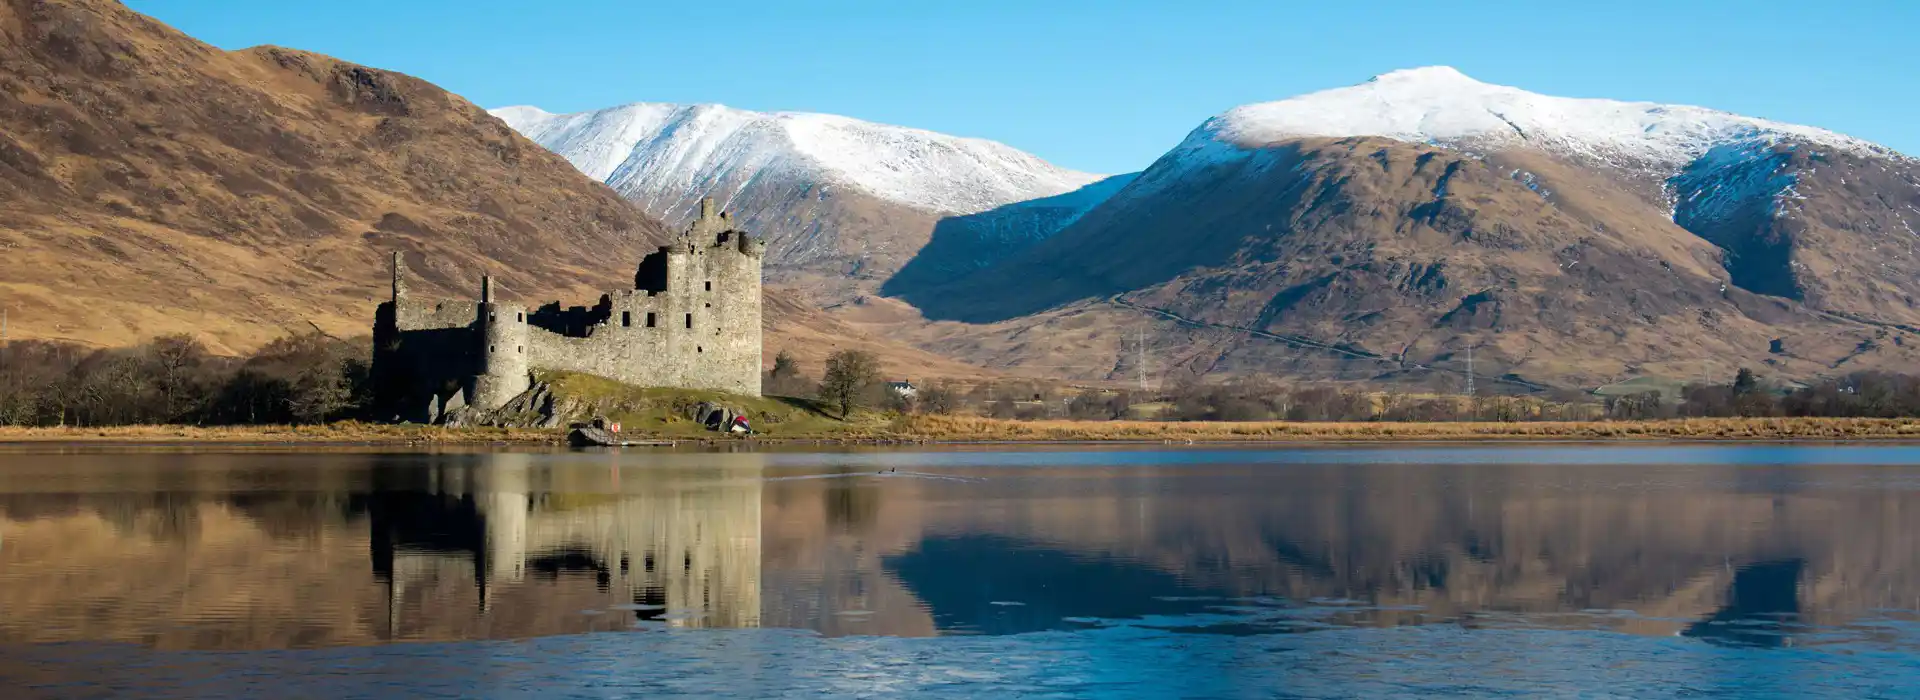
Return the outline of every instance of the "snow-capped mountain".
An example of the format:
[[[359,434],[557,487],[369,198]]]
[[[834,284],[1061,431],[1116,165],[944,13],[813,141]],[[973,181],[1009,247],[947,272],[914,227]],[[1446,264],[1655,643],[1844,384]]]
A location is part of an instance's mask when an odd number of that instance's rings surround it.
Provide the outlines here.
[[[1058,194],[1079,188],[1103,177],[1060,168],[1004,144],[824,114],[786,112],[762,113],[712,105],[638,103],[591,112],[555,115],[530,107],[509,107],[492,111],[515,129],[564,156],[590,176],[601,179],[629,196],[694,196],[703,184],[738,178],[740,173],[779,174],[782,168],[811,171],[884,198],[946,214],[970,214],[1012,202]]]
[[[1295,138],[1370,136],[1453,147],[1494,148],[1524,146],[1595,159],[1604,163],[1683,165],[1719,145],[1735,142],[1772,143],[1789,140],[1871,154],[1894,155],[1889,149],[1827,130],[1764,120],[1699,107],[1597,99],[1555,97],[1477,81],[1450,67],[1436,66],[1389,72],[1359,85],[1317,92],[1284,100],[1237,107],[1209,121],[1190,137],[1251,148]]]
[[[528,106],[491,110],[514,129],[554,151],[672,225],[690,218],[700,198],[712,196],[756,232],[769,237],[772,264],[863,274],[883,273],[896,269],[924,245],[935,222],[945,217],[973,215],[1012,203],[1070,193],[1103,177],[1061,168],[1004,144],[823,114],[746,111],[723,106],[640,103],[576,114],[552,114]]]
[[[1086,332],[1089,309],[1146,307],[1189,324],[1164,333],[1160,355],[1206,358],[1205,371],[1296,371],[1352,378],[1446,361],[1463,343],[1489,343],[1485,360],[1519,375],[1589,382],[1668,365],[1671,372],[1715,358],[1802,376],[1906,361],[1920,337],[1920,160],[1839,133],[1694,107],[1546,96],[1474,80],[1448,67],[1387,73],[1359,85],[1233,109],[1207,120],[1132,181],[1052,235],[998,262],[901,295],[930,318],[982,324],[1017,323],[1020,334],[999,347],[1049,347],[1077,359],[1107,349]],[[1223,334],[1205,343],[1190,339],[1190,327],[1260,331],[1268,341]],[[1018,357],[983,357],[1011,365]]]

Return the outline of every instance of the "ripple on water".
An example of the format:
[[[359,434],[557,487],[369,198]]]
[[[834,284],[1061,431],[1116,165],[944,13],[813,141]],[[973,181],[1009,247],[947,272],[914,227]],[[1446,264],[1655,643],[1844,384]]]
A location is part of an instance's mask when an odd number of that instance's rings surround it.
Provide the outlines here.
[[[323,696],[652,697],[887,695],[942,697],[1310,697],[1563,694],[1902,697],[1919,685],[1920,560],[1910,538],[1920,527],[1920,451],[1906,447],[1658,446],[1131,450],[1080,449],[782,454],[128,454],[0,458],[0,685],[44,696]]]
[[[851,637],[829,640],[798,630],[684,630],[648,635],[604,634],[529,640],[235,653],[145,652],[125,647],[53,646],[9,650],[9,676],[31,679],[35,669],[85,662],[100,670],[87,681],[36,688],[28,696],[68,695],[103,689],[152,697],[266,696],[300,687],[325,687],[329,696],[444,693],[457,696],[520,697],[600,697],[610,693],[665,697],[875,694],[939,697],[1046,695],[1159,698],[1265,696],[1278,691],[1290,697],[1597,693],[1623,697],[1748,696],[1899,697],[1920,685],[1920,665],[1913,655],[1843,640],[1819,647],[1758,648],[1587,631],[1513,629],[1469,630],[1445,625],[1244,637],[1178,633],[1135,624],[1110,624],[1078,631],[935,638]]]

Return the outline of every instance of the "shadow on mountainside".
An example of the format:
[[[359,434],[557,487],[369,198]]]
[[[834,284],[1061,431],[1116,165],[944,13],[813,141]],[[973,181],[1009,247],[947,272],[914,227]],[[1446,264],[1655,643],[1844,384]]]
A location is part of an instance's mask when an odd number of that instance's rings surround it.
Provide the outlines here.
[[[1298,167],[1304,159],[1298,144],[1252,151],[1245,158],[1200,164],[1160,164],[1121,184],[1117,192],[1074,219],[1056,234],[1008,253],[998,264],[975,263],[972,270],[959,269],[953,259],[938,257],[945,251],[968,249],[957,241],[980,237],[981,226],[1016,205],[970,217],[955,217],[941,222],[925,252],[910,265],[881,289],[883,293],[900,298],[920,309],[928,319],[993,324],[1085,299],[1104,297],[1170,282],[1196,270],[1233,267],[1265,261],[1266,256],[1280,252],[1273,243],[1290,235],[1301,213],[1323,205],[1312,196],[1328,189],[1304,186],[1315,175]],[[942,243],[943,233],[953,237],[957,243]]]
[[[911,299],[921,296],[921,292],[939,287],[1008,260],[1051,237],[1131,183],[1140,174],[1132,173],[1108,177],[1078,189],[1050,197],[1016,202],[978,213],[944,218],[937,222],[928,243],[880,288],[883,295]]]

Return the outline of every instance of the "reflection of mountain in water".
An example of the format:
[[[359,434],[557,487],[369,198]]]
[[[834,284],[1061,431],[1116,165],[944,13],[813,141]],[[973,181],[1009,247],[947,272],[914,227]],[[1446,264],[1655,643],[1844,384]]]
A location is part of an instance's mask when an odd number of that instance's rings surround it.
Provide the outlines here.
[[[1076,620],[1179,616],[1231,604],[1259,611],[1194,623],[1196,631],[1264,633],[1336,625],[1460,624],[1598,627],[1751,646],[1792,643],[1806,629],[1911,609],[1920,589],[1920,554],[1905,536],[1920,529],[1920,503],[1897,467],[1407,465],[1155,465],[1139,452],[1133,466],[982,468],[968,481],[876,476],[868,466],[794,468],[809,478],[763,481],[764,455],[676,455],[688,459],[569,455],[135,455],[38,457],[0,472],[0,641],[118,640],[166,647],[227,648],[359,644],[384,640],[499,638],[627,629],[640,617],[686,626],[793,626],[840,634],[1000,633],[1077,627]]]
[[[1839,466],[1810,470],[1710,465],[1655,467],[1341,465],[1280,471],[1241,468],[1139,471],[1098,479],[1063,473],[1049,479],[1003,479],[977,502],[927,515],[924,531],[969,535],[930,537],[879,564],[927,608],[937,628],[961,631],[1018,631],[1059,627],[1065,617],[1135,617],[1178,613],[1187,596],[1266,597],[1301,605],[1318,598],[1357,602],[1328,612],[1343,623],[1385,626],[1439,622],[1591,627],[1752,643],[1794,632],[1802,624],[1840,624],[1881,609],[1908,609],[1920,585],[1920,564],[1904,533],[1920,530],[1920,503],[1903,488],[1815,486],[1880,475]],[[1027,603],[1028,607],[991,606],[988,597]],[[1580,611],[1628,611],[1627,616]]]
[[[1219,600],[1220,591],[1198,589],[1174,574],[1110,555],[1072,552],[996,536],[933,537],[921,541],[915,550],[885,559],[883,564],[929,608],[934,624],[942,630],[998,634],[1075,628],[1071,618],[1135,618],[1150,615],[1177,615],[1203,611]]]
[[[1735,573],[1726,593],[1726,601],[1722,608],[1706,619],[1688,626],[1683,633],[1687,636],[1736,645],[1769,647],[1782,645],[1787,638],[1782,630],[1783,624],[1793,622],[1793,618],[1800,612],[1799,593],[1803,562],[1798,560],[1756,563],[1742,568]]]

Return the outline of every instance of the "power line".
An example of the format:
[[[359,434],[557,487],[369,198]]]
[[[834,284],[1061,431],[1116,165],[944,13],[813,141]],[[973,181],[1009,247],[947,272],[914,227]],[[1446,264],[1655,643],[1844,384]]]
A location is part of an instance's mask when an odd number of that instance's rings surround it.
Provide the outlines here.
[[[1475,380],[1473,354],[1473,345],[1471,342],[1467,349],[1467,367],[1465,392],[1467,396],[1471,398],[1475,393]]]
[[[1148,391],[1147,376],[1147,361],[1145,333],[1145,326],[1138,328],[1137,341],[1137,374],[1140,391],[1144,393]]]

